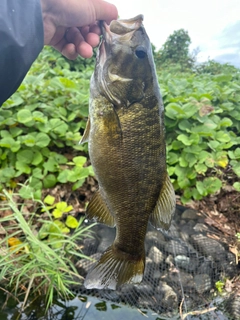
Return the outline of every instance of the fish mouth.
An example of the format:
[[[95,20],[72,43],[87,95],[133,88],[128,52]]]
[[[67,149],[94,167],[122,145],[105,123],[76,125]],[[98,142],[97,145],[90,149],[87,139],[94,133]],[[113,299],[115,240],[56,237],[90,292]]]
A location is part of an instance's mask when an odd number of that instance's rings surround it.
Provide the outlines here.
[[[116,41],[130,41],[132,37],[134,32],[140,28],[143,27],[142,23],[144,18],[142,14],[140,14],[133,18],[129,19],[113,20],[109,25],[104,21],[100,21],[99,25],[101,30],[102,35],[102,39],[101,43],[99,47],[99,56],[100,54],[99,60],[101,64],[105,62],[107,58],[107,53],[110,52],[111,48],[110,48],[112,43]]]
[[[130,19],[126,19],[116,20],[111,21],[110,25],[108,25],[105,21],[101,21],[100,24],[101,31],[103,35],[103,38],[109,43],[111,43],[116,37],[123,36],[123,37],[130,33],[137,30],[142,26],[142,22],[144,18],[141,14],[135,17]],[[125,40],[125,39],[121,37],[121,40]],[[131,35],[132,34],[128,35],[131,36]]]

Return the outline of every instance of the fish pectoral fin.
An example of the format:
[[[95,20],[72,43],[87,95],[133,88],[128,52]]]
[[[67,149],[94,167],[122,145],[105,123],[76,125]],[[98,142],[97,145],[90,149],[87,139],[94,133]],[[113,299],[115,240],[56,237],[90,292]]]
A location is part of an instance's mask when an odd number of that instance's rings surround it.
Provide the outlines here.
[[[100,259],[93,267],[89,272],[85,280],[84,285],[87,289],[91,289],[95,288],[100,289],[109,289],[116,290],[120,285],[128,283],[128,284],[139,283],[142,281],[144,271],[145,263],[145,256],[139,257],[139,259],[126,253],[121,251],[113,244],[103,253]]]
[[[85,130],[83,135],[79,143],[80,144],[84,144],[82,143],[88,142],[89,138],[90,130],[91,126],[90,125],[90,119],[88,118]]]
[[[150,216],[149,220],[150,222],[155,228],[168,230],[170,226],[173,214],[174,214],[176,205],[176,202],[174,189],[170,180],[169,176],[167,175],[161,191],[156,205],[154,210]]]
[[[98,190],[93,196],[88,205],[86,211],[86,217],[91,220],[93,219],[98,222],[101,223],[105,224],[111,227],[115,227],[115,220],[111,213],[110,212],[104,200],[101,195],[100,191]]]

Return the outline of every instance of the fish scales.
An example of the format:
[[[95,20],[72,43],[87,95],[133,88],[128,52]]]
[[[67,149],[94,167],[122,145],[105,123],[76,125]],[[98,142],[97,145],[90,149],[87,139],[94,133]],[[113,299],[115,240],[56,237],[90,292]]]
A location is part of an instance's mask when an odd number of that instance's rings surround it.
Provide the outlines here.
[[[151,45],[142,23],[142,15],[129,20],[119,20],[108,26],[104,23],[103,30],[103,40],[100,46],[95,71],[91,79],[89,119],[87,128],[82,141],[89,141],[89,153],[92,165],[99,184],[99,190],[90,202],[87,209],[87,217],[111,226],[116,226],[116,237],[113,244],[105,251],[100,259],[89,272],[85,281],[86,288],[107,288],[114,289],[125,283],[139,283],[142,279],[145,263],[144,241],[149,220],[155,227],[168,229],[175,206],[174,191],[167,173],[166,164],[166,151],[164,135],[163,106],[157,81],[151,50]]]

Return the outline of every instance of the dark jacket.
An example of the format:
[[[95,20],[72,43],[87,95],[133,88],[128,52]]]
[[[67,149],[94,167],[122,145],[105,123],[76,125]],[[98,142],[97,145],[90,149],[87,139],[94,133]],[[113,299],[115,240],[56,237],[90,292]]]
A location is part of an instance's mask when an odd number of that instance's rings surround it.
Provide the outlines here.
[[[43,26],[40,0],[0,0],[0,105],[12,95],[16,91],[32,64],[39,54],[43,47]]]

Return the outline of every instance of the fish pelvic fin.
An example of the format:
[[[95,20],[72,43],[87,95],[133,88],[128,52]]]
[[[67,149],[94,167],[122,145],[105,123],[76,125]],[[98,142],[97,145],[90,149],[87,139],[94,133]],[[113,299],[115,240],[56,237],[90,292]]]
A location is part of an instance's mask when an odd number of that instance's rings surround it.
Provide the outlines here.
[[[85,280],[84,285],[87,289],[109,289],[116,290],[120,285],[127,284],[139,283],[142,281],[145,265],[145,255],[143,252],[143,256],[137,259],[129,254],[123,252],[116,248],[114,244],[103,253],[100,259],[93,267],[89,272]]]
[[[92,219],[96,221],[97,222],[105,224],[111,227],[115,227],[115,220],[113,216],[110,212],[108,208],[106,203],[102,197],[102,196],[99,189],[93,196],[88,205],[86,211],[86,218],[92,220]]]
[[[90,123],[90,119],[88,118],[85,130],[83,135],[79,143],[80,144],[82,144],[88,142],[90,133],[90,127],[91,129]]]
[[[169,177],[167,173],[167,175],[164,184],[160,192],[160,194],[156,205],[154,210],[150,216],[149,220],[150,222],[155,228],[168,230],[170,226],[173,214],[174,214],[176,206],[176,201],[174,189],[171,182]]]

